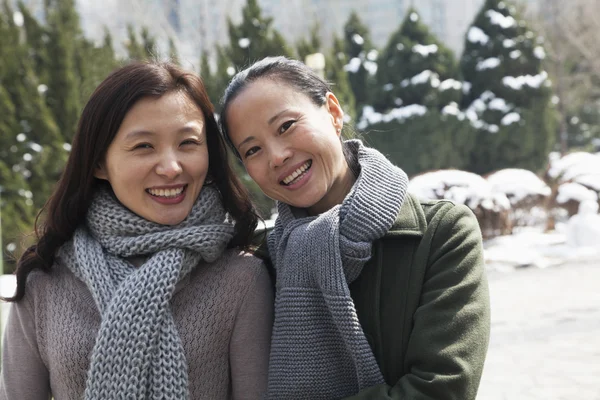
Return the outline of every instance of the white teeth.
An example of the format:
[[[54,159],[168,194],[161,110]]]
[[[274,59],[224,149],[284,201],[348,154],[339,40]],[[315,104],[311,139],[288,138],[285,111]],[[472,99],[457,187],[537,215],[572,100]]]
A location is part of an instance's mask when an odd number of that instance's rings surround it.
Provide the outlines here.
[[[151,195],[159,197],[175,197],[179,195],[183,192],[184,188],[185,187],[181,187],[177,189],[148,189],[148,191]]]
[[[288,176],[282,180],[284,184],[288,184],[294,180],[309,168],[311,164],[311,161],[308,161]]]

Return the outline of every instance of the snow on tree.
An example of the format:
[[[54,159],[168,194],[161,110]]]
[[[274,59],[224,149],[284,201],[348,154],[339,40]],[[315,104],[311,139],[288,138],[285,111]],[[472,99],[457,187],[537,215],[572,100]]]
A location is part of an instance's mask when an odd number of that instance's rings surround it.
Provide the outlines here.
[[[348,62],[344,68],[348,72],[350,84],[355,98],[356,112],[357,117],[359,117],[363,107],[370,103],[372,87],[378,66],[377,62],[378,52],[371,41],[368,28],[363,23],[356,12],[352,12],[344,26],[344,34],[345,52],[348,58]]]
[[[325,70],[326,80],[332,84],[332,88],[341,105],[344,112],[345,122],[354,121],[356,116],[355,100],[349,79],[349,74],[344,68],[348,61],[348,57],[344,50],[344,41],[338,37],[334,37],[331,52],[326,56]]]
[[[458,108],[462,87],[453,53],[436,39],[415,10],[411,9],[398,29],[390,38],[379,58],[372,105],[363,106],[362,117],[356,127],[365,132],[368,143],[381,150],[394,162],[410,174],[441,168],[464,168],[472,149],[475,130]]]
[[[477,218],[484,238],[488,238],[511,233],[511,226],[509,216],[511,207],[510,202],[504,194],[493,190],[492,185],[482,177],[476,174],[459,170],[440,170],[425,173],[412,178],[409,183],[408,191],[423,200],[434,199],[447,199],[467,206],[473,211]]]
[[[511,218],[513,226],[536,226],[543,225],[547,218],[547,212],[544,206],[551,194],[551,189],[543,180],[534,173],[530,171],[522,169],[509,168],[500,170],[486,176],[486,180],[490,183],[494,192],[504,193],[511,203]]]
[[[426,107],[440,109],[453,102],[459,102],[460,98],[462,85],[459,81],[458,70],[453,52],[446,47],[432,34],[414,9],[410,9],[398,30],[392,34],[386,46],[380,55],[378,62],[376,94],[373,99],[372,104],[376,111],[383,112],[402,105],[420,104]]]
[[[268,56],[277,56],[281,55],[290,57],[292,53],[281,34],[273,26],[273,18],[264,16],[257,0],[248,0],[242,11],[242,21],[237,26],[228,18],[229,45],[225,50],[227,55],[237,72],[248,66],[254,62]]]
[[[535,171],[543,167],[555,138],[553,112],[550,102],[551,93],[548,75],[541,66],[545,55],[542,37],[537,36],[518,15],[516,8],[507,1],[495,0],[486,0],[466,35],[465,46],[460,66],[464,80],[462,107],[468,117],[479,130],[476,140],[477,151],[472,153],[470,169],[479,173],[510,167],[523,168]]]

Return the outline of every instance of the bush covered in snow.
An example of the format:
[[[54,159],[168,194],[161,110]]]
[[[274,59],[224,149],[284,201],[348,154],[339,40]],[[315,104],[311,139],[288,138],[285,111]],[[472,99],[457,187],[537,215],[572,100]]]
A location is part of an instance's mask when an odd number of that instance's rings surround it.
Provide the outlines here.
[[[510,218],[510,202],[504,194],[494,191],[492,185],[481,176],[468,172],[457,170],[440,170],[424,173],[411,179],[408,190],[422,200],[433,199],[447,199],[467,206],[473,211],[477,218],[484,238],[488,238],[512,233],[512,228]]]
[[[551,189],[542,179],[532,172],[524,169],[503,169],[490,174],[486,177],[494,192],[502,193],[507,196],[511,204],[511,220],[513,227],[518,226],[527,226],[544,225],[547,217],[545,206],[551,194]]]

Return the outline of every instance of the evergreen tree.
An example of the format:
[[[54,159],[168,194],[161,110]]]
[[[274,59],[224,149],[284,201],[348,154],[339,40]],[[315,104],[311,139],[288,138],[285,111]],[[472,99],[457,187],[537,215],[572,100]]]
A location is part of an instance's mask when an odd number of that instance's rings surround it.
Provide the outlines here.
[[[331,83],[333,91],[338,99],[344,111],[347,121],[355,121],[356,116],[354,95],[351,88],[348,73],[343,67],[348,64],[348,58],[344,50],[344,41],[338,37],[334,37],[331,53],[326,57],[325,73],[327,81]]]
[[[420,104],[430,108],[440,109],[452,102],[459,102],[461,94],[461,85],[458,79],[458,69],[452,51],[439,42],[422,21],[419,15],[414,9],[410,9],[398,30],[392,34],[385,48],[379,58],[379,65],[376,76],[377,83],[372,104],[375,110],[382,112],[403,105]]]
[[[212,103],[218,108],[221,99],[227,86],[235,71],[223,48],[219,46],[215,46],[216,59],[216,70],[213,72],[209,62],[209,56],[207,52],[202,52],[200,63],[200,74],[204,82],[207,92]]]
[[[462,168],[466,166],[472,148],[475,129],[458,109],[462,86],[458,78],[458,69],[452,52],[440,43],[423,23],[415,9],[410,9],[397,31],[393,33],[380,56],[372,107],[366,107],[359,127],[366,130],[365,137],[370,144],[386,154],[395,163],[400,166],[409,174],[444,168]]]
[[[140,61],[146,59],[146,52],[143,46],[138,40],[135,30],[134,26],[128,23],[127,28],[128,40],[124,43],[127,51],[129,60],[136,60]]]
[[[36,59],[29,56],[30,50],[27,40],[27,28],[22,25],[28,20],[20,11],[15,14],[6,0],[0,17],[0,59],[0,104],[2,108],[0,115],[0,180],[2,195],[3,244],[20,247],[23,235],[31,231],[36,211],[44,203],[65,159],[55,148],[62,142],[60,133],[46,104],[43,95],[46,87],[35,74]]]
[[[79,80],[80,104],[85,104],[94,90],[118,64],[114,51],[112,41],[112,37],[106,28],[104,38],[102,45],[97,46],[90,40],[83,38],[77,44],[77,50],[75,60],[75,65]]]
[[[370,103],[372,87],[374,83],[374,76],[377,71],[377,61],[378,53],[371,41],[368,29],[361,21],[357,13],[353,11],[344,26],[345,53],[349,56],[349,61],[345,68],[348,71],[350,84],[355,98],[356,114],[358,118],[362,113],[362,108]]]
[[[321,51],[322,44],[319,31],[320,29],[318,23],[314,23],[311,27],[308,38],[303,38],[298,41],[296,45],[296,50],[298,57],[298,59],[304,62],[307,56],[311,54],[317,53]]]
[[[268,56],[276,56],[280,55],[290,57],[291,53],[282,35],[272,27],[273,19],[270,17],[263,16],[257,0],[248,0],[242,11],[242,20],[239,25],[235,25],[230,19],[227,20],[230,43],[226,53],[236,72],[248,66],[253,62]]]
[[[464,52],[461,61],[461,70],[467,85],[463,99],[463,105],[467,114],[479,128],[476,140],[476,152],[472,153],[470,168],[473,172],[484,173],[507,167],[524,168],[536,171],[544,167],[547,161],[547,156],[554,142],[554,112],[550,105],[550,83],[541,65],[545,55],[541,38],[537,37],[518,16],[516,8],[506,1],[496,0],[486,0],[467,33]]]
[[[45,44],[48,52],[48,66],[47,85],[48,89],[45,96],[48,105],[52,111],[55,120],[63,136],[70,142],[75,130],[81,106],[81,96],[75,61],[77,44],[82,38],[82,32],[79,25],[79,19],[75,6],[75,0],[46,0],[45,9],[49,41]]]
[[[168,57],[170,61],[174,63],[179,65],[180,61],[178,51],[175,43],[173,39],[169,37],[168,44]]]

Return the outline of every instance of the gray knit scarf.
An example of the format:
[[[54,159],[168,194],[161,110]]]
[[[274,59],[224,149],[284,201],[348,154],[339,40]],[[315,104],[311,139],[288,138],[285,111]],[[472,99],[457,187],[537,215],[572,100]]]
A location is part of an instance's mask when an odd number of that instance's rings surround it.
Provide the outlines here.
[[[372,242],[384,236],[394,222],[404,200],[408,182],[405,172],[393,165],[378,151],[364,147],[359,140],[344,142],[361,168],[352,190],[341,204],[316,217],[299,217],[301,211],[282,203],[277,204],[279,215],[268,241],[269,252],[277,272],[275,314],[275,319],[270,358],[267,399],[337,399],[352,395],[365,388],[385,382],[359,322],[348,285],[358,277],[365,263],[370,259]]]
[[[61,248],[59,256],[72,272],[88,286],[101,315],[101,323],[93,350],[86,384],[85,399],[167,399],[180,400],[189,398],[187,367],[184,351],[170,308],[170,303],[176,284],[202,260],[209,262],[218,259],[233,235],[233,225],[227,221],[218,191],[208,186],[203,188],[189,216],[177,226],[161,225],[145,220],[120,204],[108,190],[98,190],[87,215],[86,225],[77,229],[72,240]],[[150,256],[141,267],[135,268],[125,258],[143,255]]]

